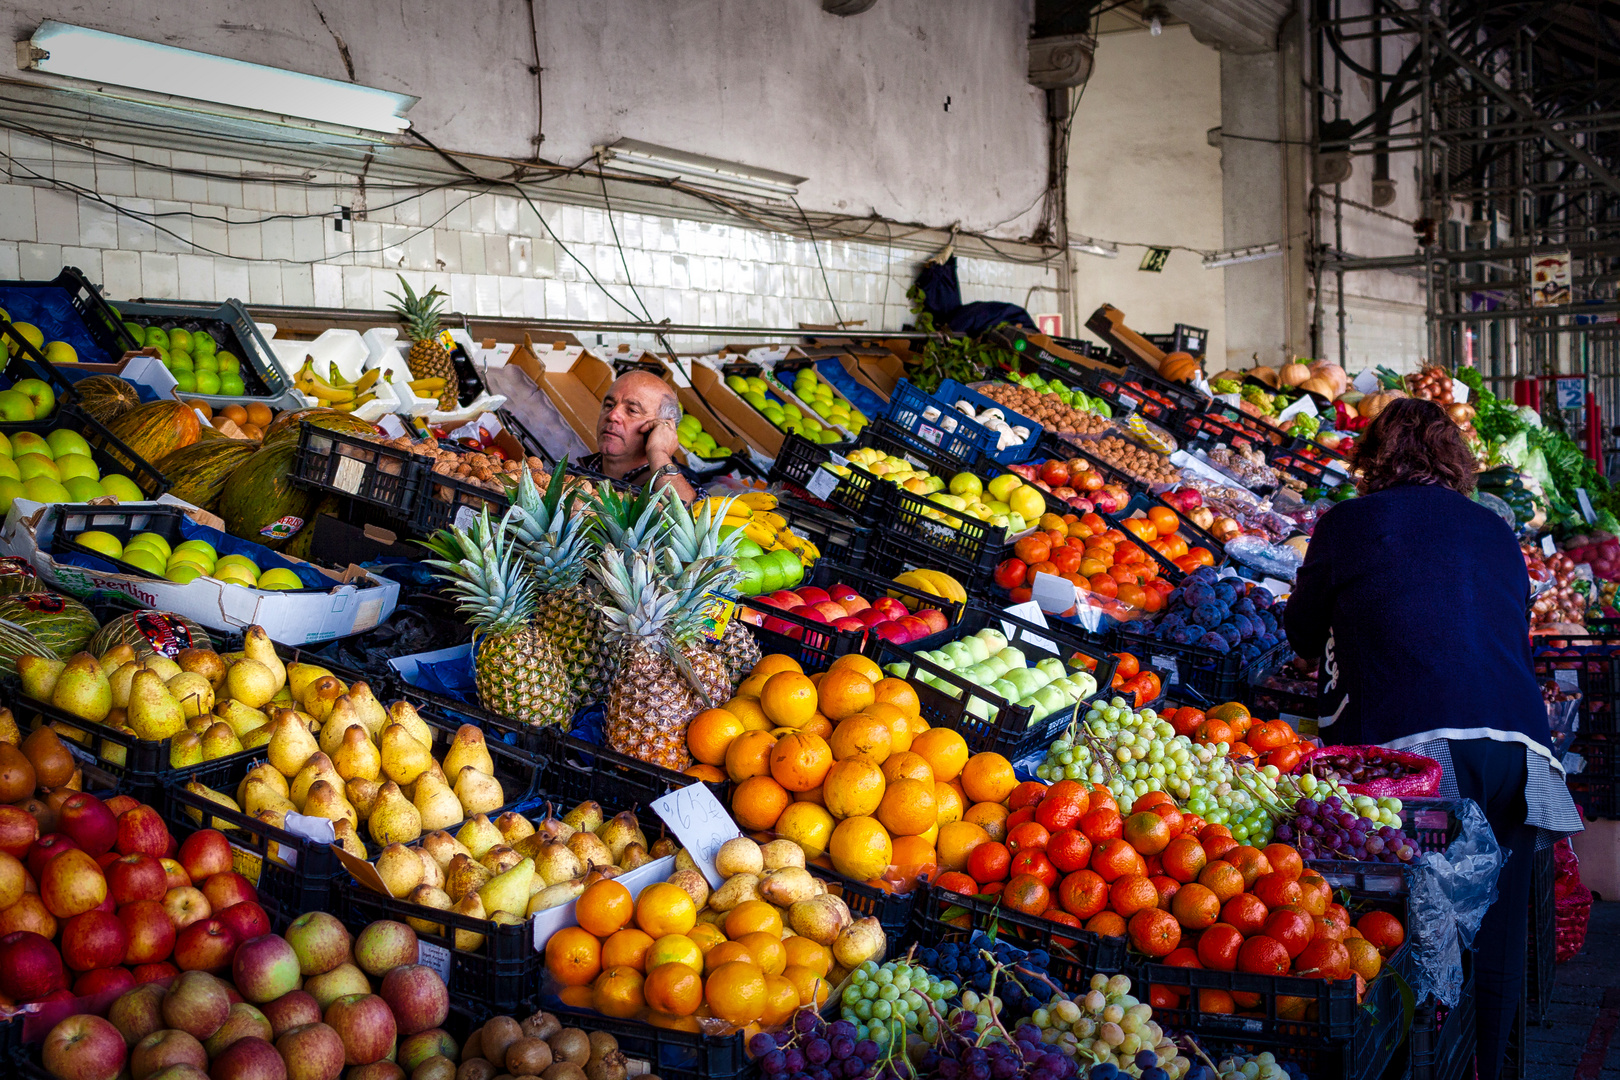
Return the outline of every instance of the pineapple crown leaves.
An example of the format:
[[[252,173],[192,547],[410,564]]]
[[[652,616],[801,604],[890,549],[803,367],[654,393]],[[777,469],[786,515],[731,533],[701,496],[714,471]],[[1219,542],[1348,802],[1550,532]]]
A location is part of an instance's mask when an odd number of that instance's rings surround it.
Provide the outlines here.
[[[517,486],[513,491],[514,531],[523,555],[536,575],[536,583],[542,592],[571,587],[583,579],[586,561],[597,548],[596,532],[586,514],[580,512],[581,493],[567,486],[564,462],[557,462],[543,496],[528,470],[520,470]]]
[[[419,297],[402,275],[397,275],[404,294],[403,300],[398,293],[390,292],[385,294],[396,303],[392,310],[410,325],[414,340],[421,340],[425,337],[433,337],[437,332],[440,314],[440,300],[446,295],[435,286]]]
[[[670,524],[668,544],[683,566],[700,558],[718,556],[728,559],[733,558],[744,534],[740,528],[723,537],[719,534],[725,520],[726,510],[736,501],[734,497],[725,500],[716,511],[715,506],[706,499],[696,515],[678,498],[671,498],[668,513]]]
[[[605,546],[627,551],[639,550],[661,546],[670,527],[666,506],[667,500],[679,501],[669,489],[645,485],[627,496],[620,493],[611,483],[599,483],[591,502],[599,532],[598,542]]]
[[[457,528],[436,533],[425,545],[444,558],[424,561],[438,572],[435,576],[448,583],[448,591],[458,599],[458,610],[475,629],[475,633],[500,634],[526,626],[535,606],[535,585],[521,563],[517,563],[508,531],[513,511],[509,510],[498,526],[493,528],[486,508],[467,531]]]
[[[682,568],[674,553],[666,548],[654,555],[641,551],[626,552],[610,546],[590,568],[603,586],[603,615],[608,636],[622,643],[638,641],[667,657],[691,687],[711,705],[680,647],[698,635],[706,622],[702,606],[705,595],[734,583],[737,573],[724,558],[705,556]]]

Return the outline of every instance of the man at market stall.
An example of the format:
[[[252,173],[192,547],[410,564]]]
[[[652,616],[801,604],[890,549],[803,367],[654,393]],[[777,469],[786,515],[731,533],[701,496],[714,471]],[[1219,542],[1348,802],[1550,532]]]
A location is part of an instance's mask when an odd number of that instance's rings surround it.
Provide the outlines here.
[[[1377,744],[1434,758],[1442,765],[1441,798],[1470,798],[1481,806],[1507,859],[1497,882],[1498,896],[1475,936],[1478,1077],[1495,1080],[1500,1071],[1525,976],[1530,891],[1535,851],[1584,828],[1551,745],[1546,708],[1535,676],[1529,641],[1530,582],[1518,541],[1501,517],[1467,497],[1475,485],[1475,464],[1456,426],[1438,404],[1406,397],[1391,402],[1365,431],[1356,454],[1358,497],[1332,507],[1317,524],[1283,619],[1289,642],[1303,658],[1324,658],[1327,701],[1339,701],[1333,715],[1322,717],[1323,741],[1340,744]]]
[[[608,477],[636,485],[651,483],[656,487],[671,487],[684,502],[690,502],[698,492],[673,458],[679,447],[677,427],[682,415],[677,395],[663,379],[641,370],[627,372],[614,381],[603,400],[596,431],[599,452],[579,460],[579,465]]]

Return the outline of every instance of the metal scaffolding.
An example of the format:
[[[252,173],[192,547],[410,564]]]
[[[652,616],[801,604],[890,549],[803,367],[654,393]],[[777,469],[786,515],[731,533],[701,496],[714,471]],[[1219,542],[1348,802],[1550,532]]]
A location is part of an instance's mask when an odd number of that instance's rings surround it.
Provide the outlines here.
[[[1472,363],[1500,396],[1512,398],[1516,380],[1537,380],[1551,394],[1557,376],[1585,376],[1607,427],[1620,423],[1620,309],[1615,287],[1620,280],[1620,3],[1600,0],[1306,0],[1304,21],[1314,178],[1311,270],[1316,286],[1312,344],[1322,344],[1325,319],[1336,318],[1341,356],[1345,347],[1345,276],[1390,271],[1422,278],[1426,297],[1429,358],[1450,368]],[[1406,255],[1369,257],[1344,250],[1345,213],[1380,213],[1394,198],[1389,155],[1415,152],[1421,212],[1412,225],[1415,250]],[[1373,207],[1348,200],[1341,182],[1356,158],[1373,159]],[[1558,297],[1546,278],[1566,251],[1569,259],[1568,294]],[[1572,411],[1561,418],[1572,426],[1585,418]]]

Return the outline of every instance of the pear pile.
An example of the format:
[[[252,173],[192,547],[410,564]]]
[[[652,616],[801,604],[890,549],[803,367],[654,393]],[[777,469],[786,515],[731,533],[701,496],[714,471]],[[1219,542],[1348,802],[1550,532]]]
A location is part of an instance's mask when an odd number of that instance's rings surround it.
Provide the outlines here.
[[[269,716],[261,709],[278,703],[293,704],[286,691],[287,671],[262,627],[249,626],[242,651],[222,654],[210,649],[185,648],[172,659],[159,653],[138,659],[132,646],[120,643],[98,657],[88,652],[78,652],[65,661],[33,655],[20,656],[16,666],[26,695],[87,722],[103,724],[144,740],[170,740],[170,766],[181,767],[219,758],[264,744],[270,738]],[[94,735],[61,722],[55,725],[60,735],[89,746]],[[124,747],[106,743],[100,755],[114,764],[124,764]]]

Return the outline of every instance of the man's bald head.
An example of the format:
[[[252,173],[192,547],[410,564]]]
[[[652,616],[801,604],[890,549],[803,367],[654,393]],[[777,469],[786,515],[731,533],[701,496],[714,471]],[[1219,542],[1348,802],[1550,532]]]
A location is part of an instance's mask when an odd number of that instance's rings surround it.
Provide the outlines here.
[[[652,421],[678,422],[681,416],[681,408],[675,392],[664,380],[646,371],[635,370],[624,374],[614,381],[604,399],[597,426],[598,447],[605,456],[614,458],[629,457],[641,458],[645,456],[646,429]]]

